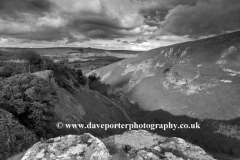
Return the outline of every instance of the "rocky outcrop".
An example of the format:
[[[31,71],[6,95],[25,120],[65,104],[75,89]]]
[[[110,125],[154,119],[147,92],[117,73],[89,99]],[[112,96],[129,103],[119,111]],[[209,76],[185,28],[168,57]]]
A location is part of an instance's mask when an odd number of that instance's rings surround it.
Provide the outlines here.
[[[44,142],[40,142],[36,143],[33,147],[28,150],[21,160],[44,160],[42,159],[51,160],[98,160],[102,159],[104,160],[111,159],[111,157],[105,145],[97,138],[91,135],[92,134],[85,134],[80,136],[78,135],[70,135],[63,137],[59,137],[51,139],[48,140]]]
[[[147,159],[157,160],[161,159],[168,160],[181,160],[185,159],[196,160],[213,160],[214,158],[207,154],[204,150],[199,147],[186,142],[182,139],[173,137],[174,138],[169,138],[160,136],[143,130],[133,131],[126,132],[121,135],[116,135],[103,140],[108,148],[116,148],[110,150],[123,150],[129,159],[140,160]],[[112,155],[120,154],[116,153]]]
[[[43,70],[45,71],[41,71],[32,73],[34,75],[38,77],[38,78],[42,78],[46,80],[51,81],[53,80],[53,71],[51,70]]]
[[[156,135],[143,130],[133,131],[125,132],[124,134],[112,136],[104,139],[102,141],[95,137],[90,134],[86,133],[82,135],[70,135],[63,137],[59,137],[48,140],[44,142],[39,142],[29,149],[26,153],[21,160],[38,160],[42,159],[51,160],[65,160],[69,159],[73,160],[78,160],[82,159],[87,160],[118,160],[122,159],[145,160],[149,159],[156,160],[164,159],[165,160],[181,160],[186,159],[193,160],[214,160],[211,156],[207,154],[204,150],[199,147],[186,142],[182,139],[178,138],[168,138]]]

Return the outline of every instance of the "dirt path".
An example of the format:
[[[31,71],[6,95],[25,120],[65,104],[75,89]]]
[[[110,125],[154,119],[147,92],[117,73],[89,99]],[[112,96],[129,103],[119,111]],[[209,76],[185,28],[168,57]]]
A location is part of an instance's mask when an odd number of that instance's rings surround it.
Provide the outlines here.
[[[92,92],[96,93],[99,97],[100,96],[106,99],[112,103],[118,108],[119,108],[126,118],[132,123],[134,123],[131,119],[127,114],[125,110],[120,106],[110,99],[106,97],[103,95],[102,95],[95,91]]]

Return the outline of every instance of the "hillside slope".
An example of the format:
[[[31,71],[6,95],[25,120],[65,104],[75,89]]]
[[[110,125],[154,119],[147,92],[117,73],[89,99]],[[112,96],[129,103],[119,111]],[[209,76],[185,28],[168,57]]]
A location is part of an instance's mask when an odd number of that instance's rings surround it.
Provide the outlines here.
[[[104,96],[96,92],[90,90],[82,86],[77,88],[71,87],[64,88],[60,87],[55,83],[54,79],[49,79],[48,73],[51,74],[49,71],[42,71],[33,74],[37,76],[37,77],[46,79],[52,83],[56,92],[56,100],[53,101],[55,107],[54,110],[55,115],[54,118],[49,125],[49,128],[52,135],[56,136],[70,134],[75,134],[84,133],[88,131],[83,128],[75,129],[71,128],[71,129],[67,128],[57,129],[56,125],[59,121],[64,124],[88,124],[89,122],[97,124],[104,124],[127,123],[131,123],[130,119],[125,111],[120,109],[118,105],[111,100]],[[107,131],[103,129],[92,129],[87,132],[89,132],[102,137],[108,135],[119,133],[122,133],[122,131],[117,129]]]
[[[155,49],[149,51],[141,54],[138,57],[126,59],[94,71],[88,74],[95,72],[103,82],[112,86],[112,93],[117,94],[125,94],[132,100],[139,103],[144,110],[152,111],[162,109],[176,115],[186,115],[192,117],[204,119],[228,120],[240,117],[240,109],[239,107],[240,101],[239,97],[240,93],[240,88],[239,84],[240,80],[240,32],[236,32],[228,34],[196,41],[183,43]]]
[[[53,137],[70,134],[82,134],[87,132],[99,137],[103,137],[115,134],[119,134],[124,131],[121,129],[112,129],[107,130],[103,129],[66,128],[65,124],[87,124],[90,122],[94,124],[106,124],[131,123],[129,118],[124,110],[119,109],[119,107],[116,103],[102,95],[90,90],[85,86],[74,87],[72,77],[65,82],[69,82],[69,87],[61,87],[56,82],[53,71],[49,70],[30,73],[19,74],[1,80],[0,87],[0,127],[2,130],[0,133],[0,138],[2,143],[0,149],[0,159],[3,160],[13,155],[25,150],[39,139]],[[59,122],[63,124],[63,128],[60,129],[56,126]]]

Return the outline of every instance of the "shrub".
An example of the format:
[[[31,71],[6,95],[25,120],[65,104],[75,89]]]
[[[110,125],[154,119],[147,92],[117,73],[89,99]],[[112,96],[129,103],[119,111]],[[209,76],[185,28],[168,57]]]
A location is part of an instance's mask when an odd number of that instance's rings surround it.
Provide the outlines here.
[[[54,65],[54,61],[48,57],[44,56],[40,57],[42,58],[42,62],[41,67],[42,70],[51,70],[52,69]]]
[[[87,79],[82,73],[81,69],[76,70],[64,64],[60,63],[54,63],[53,60],[48,57],[44,56],[40,56],[37,52],[29,50],[26,50],[19,53],[18,53],[17,57],[21,60],[28,61],[25,63],[11,63],[4,65],[4,66],[0,71],[0,77],[1,77],[5,78],[10,77],[16,74],[26,73],[30,71],[35,72],[45,70],[52,70],[54,74],[54,77],[58,85],[62,87],[72,86],[79,87],[79,85],[86,85],[87,81]]]
[[[0,120],[1,118],[0,125],[0,131],[1,129],[0,136],[0,159],[6,159],[6,158],[23,151],[30,147],[31,145],[37,142],[37,138],[34,133],[28,130],[25,126],[21,125],[18,121],[14,120],[14,119],[13,115],[8,112],[4,110],[0,109]]]
[[[27,72],[27,69],[26,64],[16,63],[9,63],[5,64],[2,68],[0,72],[0,77],[1,77],[5,78],[10,77],[16,74],[19,74]]]
[[[91,81],[99,81],[100,79],[100,77],[96,77],[96,74],[92,74],[90,75],[89,75],[88,79]]]
[[[8,111],[17,117],[19,121],[29,129],[33,129],[38,136],[44,137],[46,133],[47,128],[47,124],[52,120],[53,116],[53,111],[54,107],[52,102],[55,98],[55,92],[53,87],[51,83],[43,79],[37,78],[36,76],[28,74],[17,75],[9,78],[7,78],[0,82],[0,107]]]
[[[81,83],[81,85],[85,85],[87,82],[86,77],[84,77],[81,70],[80,69],[76,70],[66,65],[62,65],[58,63],[54,63],[52,67],[48,68],[53,71],[54,75],[54,77],[58,85],[64,88],[68,86],[72,86],[78,87]]]

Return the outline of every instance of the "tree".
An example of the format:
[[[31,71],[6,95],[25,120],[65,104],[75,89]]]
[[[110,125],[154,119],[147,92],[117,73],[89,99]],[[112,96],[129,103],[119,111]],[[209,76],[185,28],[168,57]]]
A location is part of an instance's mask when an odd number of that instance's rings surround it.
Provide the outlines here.
[[[77,69],[76,71],[77,77],[78,82],[82,85],[86,85],[87,83],[87,77],[84,76],[81,69]]]
[[[50,58],[46,56],[42,56],[41,59],[42,57],[42,62],[41,69],[46,70],[52,70],[52,69],[54,66],[54,61]]]
[[[28,61],[29,65],[28,67],[29,71],[30,74],[31,70],[31,66],[32,64],[35,68],[33,68],[34,70],[37,66],[38,71],[40,68],[41,63],[42,65],[42,59],[40,55],[37,51],[31,50],[25,50],[23,51],[22,51],[17,54],[17,58],[21,61]]]

